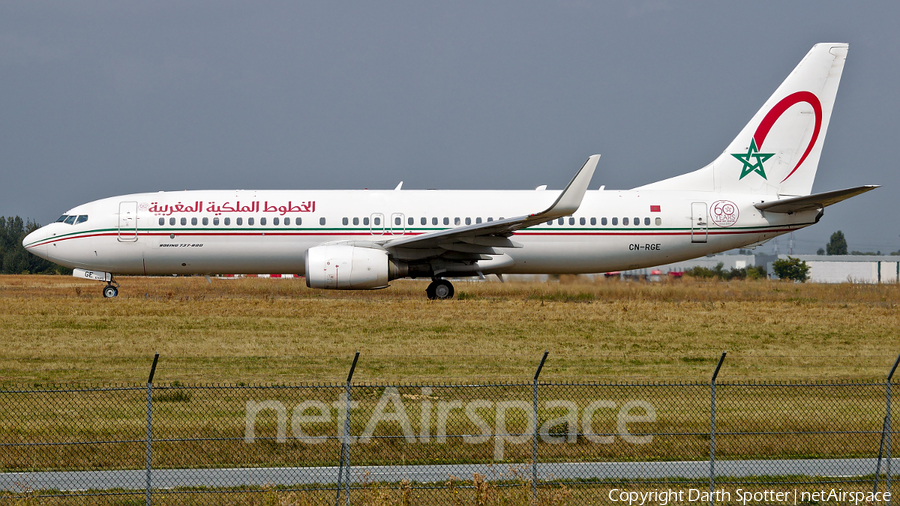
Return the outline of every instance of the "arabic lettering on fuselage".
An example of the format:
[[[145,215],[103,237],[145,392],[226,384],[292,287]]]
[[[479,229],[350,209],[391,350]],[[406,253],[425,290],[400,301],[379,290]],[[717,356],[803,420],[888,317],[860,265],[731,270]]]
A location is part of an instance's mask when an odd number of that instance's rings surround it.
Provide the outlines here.
[[[233,205],[229,200],[222,204],[218,204],[210,201],[205,208],[205,212],[219,215],[225,213],[277,213],[283,216],[290,213],[306,213],[315,212],[316,201],[307,201],[295,203],[291,201],[281,205],[267,201],[254,201],[246,202],[236,201]],[[161,204],[157,202],[151,202],[147,211],[156,215],[163,215],[167,216],[178,213],[196,213],[204,211],[204,201],[197,201],[191,204],[186,205],[181,202],[174,204]]]

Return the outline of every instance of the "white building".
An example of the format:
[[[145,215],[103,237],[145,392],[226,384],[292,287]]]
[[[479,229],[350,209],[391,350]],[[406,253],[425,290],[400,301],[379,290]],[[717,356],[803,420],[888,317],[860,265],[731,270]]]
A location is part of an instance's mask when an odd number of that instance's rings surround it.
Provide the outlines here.
[[[797,258],[805,262],[810,267],[809,282],[828,283],[840,283],[844,282],[865,283],[900,283],[900,256],[848,255],[793,255],[792,258]],[[770,277],[775,277],[771,260],[767,265],[767,271]],[[789,255],[779,255],[777,259],[787,259]]]

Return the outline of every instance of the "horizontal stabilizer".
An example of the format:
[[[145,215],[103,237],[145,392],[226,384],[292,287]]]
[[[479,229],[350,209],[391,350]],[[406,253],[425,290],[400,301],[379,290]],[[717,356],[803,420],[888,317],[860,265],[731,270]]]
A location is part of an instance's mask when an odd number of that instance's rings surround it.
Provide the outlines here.
[[[842,201],[869,191],[879,187],[879,185],[866,185],[858,187],[833,191],[810,195],[758,203],[754,206],[761,211],[792,214],[796,212],[819,209]]]

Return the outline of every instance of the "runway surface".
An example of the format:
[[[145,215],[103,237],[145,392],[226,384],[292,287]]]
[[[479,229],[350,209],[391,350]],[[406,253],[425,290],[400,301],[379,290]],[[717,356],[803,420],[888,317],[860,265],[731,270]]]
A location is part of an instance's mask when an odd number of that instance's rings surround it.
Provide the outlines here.
[[[279,468],[156,469],[152,471],[151,480],[153,489],[169,489],[179,487],[229,488],[243,486],[290,485],[335,485],[338,480],[339,467],[285,467]],[[678,478],[693,480],[707,480],[710,474],[710,461],[678,461],[674,462],[604,462],[582,463],[542,463],[537,466],[539,480],[598,479],[656,480]],[[451,477],[464,480],[471,479],[474,473],[484,475],[487,480],[530,480],[532,468],[530,463],[514,464],[407,465],[403,466],[355,466],[344,470],[342,479],[355,484],[377,482],[397,482],[404,480],[421,483],[447,482]],[[70,491],[119,489],[126,490],[144,489],[147,484],[147,471],[141,470],[0,473],[0,490],[16,492],[47,490]],[[781,460],[764,460],[716,461],[715,466],[716,476],[720,479],[762,476],[839,477],[875,476],[877,461],[874,457],[861,459]],[[892,462],[891,475],[896,477],[900,472],[896,462]],[[881,463],[881,474],[886,473],[887,463],[884,459]]]

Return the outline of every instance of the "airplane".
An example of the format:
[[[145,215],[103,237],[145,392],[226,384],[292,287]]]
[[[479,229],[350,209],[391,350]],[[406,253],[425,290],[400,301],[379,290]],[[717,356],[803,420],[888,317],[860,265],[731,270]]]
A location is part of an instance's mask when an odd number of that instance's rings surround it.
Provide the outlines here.
[[[879,187],[874,185],[810,194],[848,49],[846,43],[821,43],[815,45],[715,161],[698,170],[628,190],[587,190],[600,156],[592,154],[563,190],[410,190],[362,190],[186,191],[131,194],[96,200],[66,211],[58,220],[29,234],[22,243],[31,253],[73,269],[74,276],[107,282],[102,295],[115,298],[119,286],[113,275],[190,275],[274,273],[303,273],[308,287],[324,289],[381,289],[397,278],[432,278],[425,292],[429,299],[451,299],[455,289],[447,278],[515,274],[576,274],[628,270],[675,262],[755,244],[817,223],[828,206]]]

